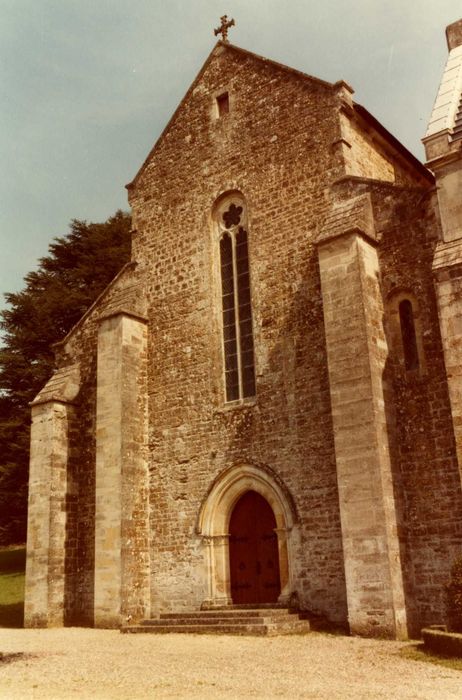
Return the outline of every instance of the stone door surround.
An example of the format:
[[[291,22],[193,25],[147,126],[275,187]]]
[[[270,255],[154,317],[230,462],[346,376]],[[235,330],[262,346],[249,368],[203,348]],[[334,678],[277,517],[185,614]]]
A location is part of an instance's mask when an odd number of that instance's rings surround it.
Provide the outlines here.
[[[203,609],[232,604],[229,556],[229,525],[231,514],[236,503],[245,492],[252,490],[260,494],[269,504],[274,512],[278,542],[281,590],[278,602],[287,604],[293,591],[291,568],[291,532],[297,519],[294,505],[290,496],[269,470],[247,464],[234,466],[220,474],[213,484],[201,508],[198,521],[197,530],[202,539],[204,550],[204,559],[207,582],[207,596],[202,605]]]

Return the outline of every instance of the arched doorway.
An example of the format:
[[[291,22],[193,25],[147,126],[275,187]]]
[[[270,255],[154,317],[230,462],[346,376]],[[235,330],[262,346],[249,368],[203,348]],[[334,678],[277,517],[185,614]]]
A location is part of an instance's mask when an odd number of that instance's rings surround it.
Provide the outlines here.
[[[274,513],[267,501],[255,491],[249,489],[237,502],[232,512],[229,527],[229,544],[231,595],[233,603],[249,604],[256,603],[276,603],[281,592],[280,581],[277,530],[277,525]]]
[[[216,478],[203,502],[198,516],[197,533],[201,536],[204,555],[204,575],[207,588],[206,596],[202,604],[203,608],[220,607],[234,603],[231,591],[230,554],[230,522],[238,502],[248,493],[252,492],[261,497],[266,506],[270,509],[272,515],[271,528],[271,543],[275,533],[278,555],[275,559],[279,568],[279,586],[277,600],[281,603],[287,603],[294,590],[291,561],[293,547],[297,537],[297,514],[292,497],[276,476],[268,468],[264,469],[249,464],[240,464],[225,470]]]

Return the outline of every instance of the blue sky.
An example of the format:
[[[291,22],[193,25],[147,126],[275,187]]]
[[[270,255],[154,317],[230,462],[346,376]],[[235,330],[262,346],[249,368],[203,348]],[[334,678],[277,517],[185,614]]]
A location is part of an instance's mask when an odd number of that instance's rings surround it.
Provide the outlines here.
[[[420,139],[424,134],[447,54],[444,26],[462,17],[460,0],[236,0],[0,0],[0,239],[1,243],[0,292],[17,291],[23,287],[23,277],[47,251],[50,240],[67,232],[71,218],[102,222],[119,208],[128,209],[124,185],[131,180],[214,45],[213,29],[225,12],[237,21],[229,36],[232,43],[329,81],[344,79],[355,88],[355,99],[372,112],[404,145],[423,161]]]

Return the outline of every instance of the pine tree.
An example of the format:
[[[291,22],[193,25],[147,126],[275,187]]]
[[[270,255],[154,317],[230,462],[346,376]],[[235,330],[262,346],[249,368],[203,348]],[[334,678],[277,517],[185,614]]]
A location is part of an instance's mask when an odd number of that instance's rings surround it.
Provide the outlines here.
[[[49,255],[40,260],[38,270],[25,275],[25,289],[17,293],[4,294],[9,307],[0,313],[0,327],[3,332],[3,345],[0,349],[0,544],[24,543],[26,534],[28,465],[29,459],[30,403],[52,374],[54,366],[53,344],[65,336],[125,263],[129,260],[131,219],[127,213],[119,211],[104,223],[88,223],[84,221],[72,220],[68,234],[53,241],[49,248]]]

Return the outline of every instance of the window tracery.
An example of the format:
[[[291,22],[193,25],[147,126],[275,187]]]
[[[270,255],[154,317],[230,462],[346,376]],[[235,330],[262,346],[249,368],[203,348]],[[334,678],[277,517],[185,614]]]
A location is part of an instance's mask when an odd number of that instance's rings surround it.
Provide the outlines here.
[[[221,282],[224,369],[226,402],[230,402],[254,396],[256,391],[255,382],[254,351],[248,245],[247,218],[245,205],[241,198],[236,195],[221,202],[216,213],[216,221],[219,231],[220,266]]]

